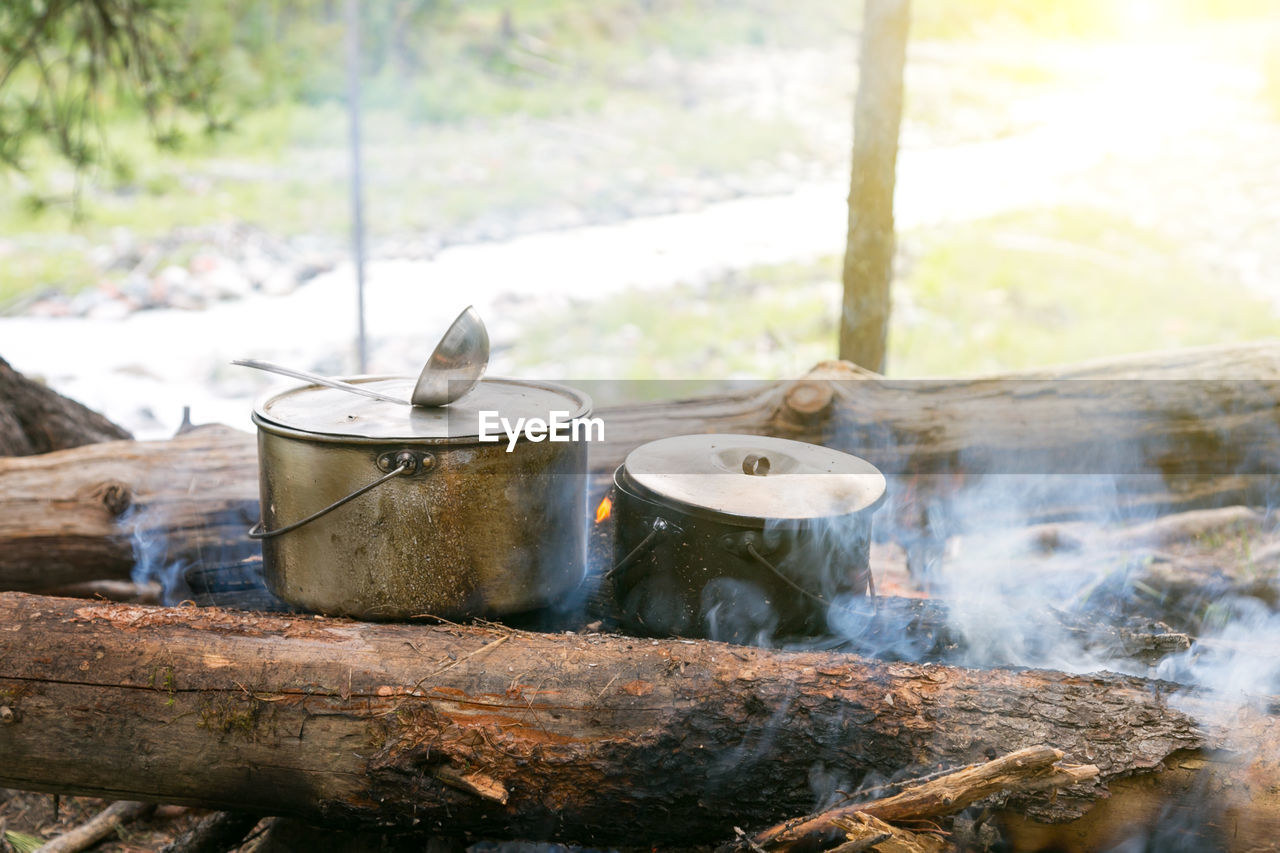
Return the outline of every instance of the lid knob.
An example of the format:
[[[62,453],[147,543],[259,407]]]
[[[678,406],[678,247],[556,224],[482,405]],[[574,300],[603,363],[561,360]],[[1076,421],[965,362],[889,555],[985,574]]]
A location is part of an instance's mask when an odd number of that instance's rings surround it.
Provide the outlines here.
[[[742,469],[745,474],[756,476],[764,476],[768,474],[771,467],[768,457],[754,454],[748,454],[744,459],[742,465]]]

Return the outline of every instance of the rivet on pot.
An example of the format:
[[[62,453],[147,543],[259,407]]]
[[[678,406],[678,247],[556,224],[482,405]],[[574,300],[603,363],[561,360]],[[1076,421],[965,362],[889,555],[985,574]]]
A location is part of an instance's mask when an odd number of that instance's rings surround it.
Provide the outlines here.
[[[406,450],[396,454],[395,458],[396,468],[406,468],[406,473],[411,474],[415,473],[418,466],[418,458],[411,452]]]
[[[434,467],[436,461],[434,455],[429,452],[417,452],[406,449],[403,450],[384,452],[377,457],[376,463],[379,470],[388,473],[398,468],[405,467],[405,475],[411,475],[428,472]]]

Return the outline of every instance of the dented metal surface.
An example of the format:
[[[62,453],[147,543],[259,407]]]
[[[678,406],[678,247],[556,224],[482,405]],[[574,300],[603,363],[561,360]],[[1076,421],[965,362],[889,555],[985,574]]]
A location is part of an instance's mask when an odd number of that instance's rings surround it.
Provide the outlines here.
[[[289,603],[315,611],[381,621],[432,616],[452,619],[523,612],[553,603],[581,581],[585,568],[586,496],[586,442],[516,442],[509,452],[506,443],[488,443],[448,430],[381,438],[364,434],[334,435],[330,417],[322,433],[283,425],[263,416],[260,408],[253,418],[258,427],[263,527],[274,532],[315,514],[386,475],[396,459],[414,457],[409,469],[296,529],[263,538],[264,575],[273,592]],[[576,391],[528,384],[544,394],[549,388],[576,411],[589,410],[589,400]],[[487,379],[471,397],[481,397]],[[503,387],[519,384],[503,379]]]

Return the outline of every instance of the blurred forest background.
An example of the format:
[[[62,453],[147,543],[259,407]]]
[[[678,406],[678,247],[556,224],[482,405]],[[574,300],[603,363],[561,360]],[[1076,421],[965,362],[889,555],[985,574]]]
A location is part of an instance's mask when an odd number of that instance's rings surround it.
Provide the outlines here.
[[[917,0],[913,7],[899,176],[899,250],[887,371],[897,376],[969,373],[1031,366],[1130,351],[1274,336],[1280,279],[1280,14],[1270,0],[1079,0],[1055,2]],[[449,246],[704,209],[735,199],[780,197],[820,186],[829,202],[847,191],[861,4],[845,0],[392,0],[361,4],[367,226],[373,258],[427,262]],[[148,308],[195,309],[256,293],[284,296],[346,263],[349,223],[343,0],[154,1],[141,3],[172,25],[156,36],[194,64],[148,88],[108,82],[90,101],[104,119],[77,141],[50,136],[28,99],[38,88],[39,66],[19,66],[0,95],[6,167],[0,182],[0,314],[112,320]],[[794,374],[835,353],[841,246],[824,235],[761,262],[744,242],[741,264],[727,257],[714,273],[567,293],[542,285],[557,278],[554,266],[524,270],[496,307],[519,319],[519,344],[500,356],[505,372],[567,377],[768,376]],[[57,2],[6,3],[8,39],[22,35],[21,14],[38,17]],[[55,75],[75,66],[79,48],[68,30],[46,63]],[[822,234],[843,235],[843,210],[827,203]],[[417,370],[411,354],[382,352],[398,372]],[[333,357],[310,365],[340,372],[351,364]],[[170,85],[176,110],[154,96]]]

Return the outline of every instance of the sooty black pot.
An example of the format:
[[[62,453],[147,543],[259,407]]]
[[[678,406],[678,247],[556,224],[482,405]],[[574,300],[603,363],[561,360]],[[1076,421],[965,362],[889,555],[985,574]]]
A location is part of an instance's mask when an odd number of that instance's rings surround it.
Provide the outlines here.
[[[868,593],[871,516],[884,498],[885,478],[865,460],[815,445],[761,436],[703,435],[665,439],[637,448],[615,472],[613,501],[616,523],[614,565],[609,574],[616,601],[629,630],[655,636],[703,637],[737,643],[768,644],[786,636],[826,634],[832,608],[845,609]]]

